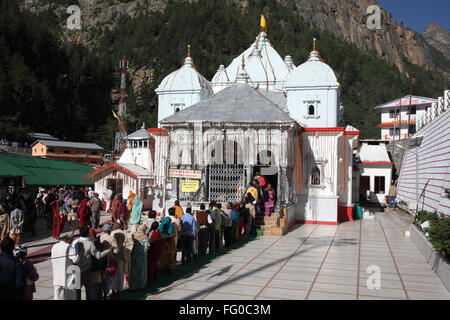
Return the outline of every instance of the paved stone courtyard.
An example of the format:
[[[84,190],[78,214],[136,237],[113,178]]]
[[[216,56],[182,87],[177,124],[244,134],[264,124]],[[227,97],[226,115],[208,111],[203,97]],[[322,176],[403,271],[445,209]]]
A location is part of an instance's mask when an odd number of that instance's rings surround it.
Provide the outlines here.
[[[158,292],[147,296],[151,300],[168,299],[217,300],[246,299],[283,300],[296,299],[320,300],[337,299],[361,300],[386,299],[450,299],[450,294],[410,239],[404,235],[408,224],[401,221],[395,213],[387,211],[376,215],[375,219],[367,219],[344,223],[338,226],[318,225],[297,225],[284,237],[264,236],[248,242],[240,248],[235,249],[208,263],[199,269],[184,276]],[[36,263],[40,277],[34,299],[52,299],[53,293],[51,264],[49,260]],[[380,270],[380,289],[370,289],[367,284],[368,278],[374,276],[367,270],[369,266],[377,266]]]

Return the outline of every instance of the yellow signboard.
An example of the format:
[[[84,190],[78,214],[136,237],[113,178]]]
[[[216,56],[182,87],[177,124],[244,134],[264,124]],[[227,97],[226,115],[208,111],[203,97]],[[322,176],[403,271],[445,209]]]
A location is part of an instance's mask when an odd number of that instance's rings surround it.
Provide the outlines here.
[[[182,180],[182,192],[197,192],[199,188],[199,180],[192,180],[184,179],[186,180]]]

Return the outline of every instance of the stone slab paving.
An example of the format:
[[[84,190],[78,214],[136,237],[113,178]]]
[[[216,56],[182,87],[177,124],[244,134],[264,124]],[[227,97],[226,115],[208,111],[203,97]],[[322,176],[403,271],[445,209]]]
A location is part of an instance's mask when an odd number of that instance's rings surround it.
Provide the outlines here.
[[[187,275],[146,298],[153,300],[191,299],[196,300],[262,300],[303,300],[319,300],[340,299],[344,300],[411,299],[450,299],[450,294],[410,239],[405,236],[405,223],[399,223],[400,220],[406,221],[404,217],[397,217],[394,212],[388,210],[376,215],[375,219],[370,219],[344,223],[338,226],[316,225],[297,225],[284,237],[262,237],[248,243],[214,260],[195,272]],[[46,259],[35,263],[40,277],[36,284],[38,291],[33,295],[36,300],[53,300],[52,272],[51,261]],[[38,252],[44,248],[49,249],[56,240],[52,239],[43,219],[38,226],[38,238],[24,237],[23,241],[29,248],[29,253]],[[368,284],[373,283],[371,270],[375,266],[380,270],[380,288],[369,289]],[[102,214],[101,221],[107,220],[110,216]],[[83,289],[82,298],[86,295]]]
[[[146,298],[150,300],[190,299],[195,300],[259,299],[291,300],[327,300],[331,299],[358,300],[450,299],[450,294],[410,239],[404,234],[405,226],[398,223],[398,218],[392,217],[395,213],[388,210],[377,214],[376,218],[345,223],[338,226],[316,225],[299,225],[283,237],[266,237],[260,238],[213,261],[201,269],[175,282]],[[371,268],[380,270],[380,288],[371,288],[375,284]]]

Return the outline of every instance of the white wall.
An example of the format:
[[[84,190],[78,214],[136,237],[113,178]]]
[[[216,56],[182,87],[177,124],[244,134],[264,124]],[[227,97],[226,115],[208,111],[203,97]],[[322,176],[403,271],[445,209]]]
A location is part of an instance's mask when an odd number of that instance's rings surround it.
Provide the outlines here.
[[[305,125],[308,127],[338,127],[338,112],[339,108],[338,103],[338,88],[318,87],[314,88],[296,88],[287,90],[287,105],[290,115],[300,123]],[[311,104],[310,101],[317,101],[317,107],[316,116],[308,116],[308,106]]]
[[[384,197],[388,195],[392,177],[392,165],[372,164],[360,164],[360,176],[369,176],[370,180],[371,202],[384,203]],[[375,176],[385,176],[385,183],[384,194],[378,193],[380,194],[375,194]]]
[[[195,91],[162,93],[158,95],[158,127],[161,126],[159,122],[165,118],[174,114],[175,112],[175,108],[172,104],[179,104],[185,106],[179,106],[180,110],[182,110],[200,101],[202,97],[200,90]]]
[[[118,163],[129,163],[134,164],[149,170],[149,174],[153,174],[153,165],[151,156],[150,151],[149,142],[147,139],[147,147],[143,147],[143,142],[141,147],[134,148],[131,144],[134,144],[135,140],[128,140],[127,147],[124,151],[119,160]],[[139,141],[138,144],[139,147]]]
[[[338,222],[338,196],[327,196],[299,195],[298,199],[296,217],[297,220],[309,221],[322,222]]]

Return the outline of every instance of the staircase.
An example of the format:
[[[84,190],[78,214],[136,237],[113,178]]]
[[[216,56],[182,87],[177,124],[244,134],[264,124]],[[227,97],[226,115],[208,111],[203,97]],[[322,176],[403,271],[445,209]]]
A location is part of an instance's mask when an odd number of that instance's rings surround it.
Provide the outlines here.
[[[284,214],[280,214],[281,217],[278,220],[278,225],[277,222],[277,218],[273,213],[270,217],[266,217],[264,213],[257,215],[255,219],[255,225],[263,230],[262,235],[265,236],[282,236],[287,233],[288,230],[287,215],[284,211]]]

